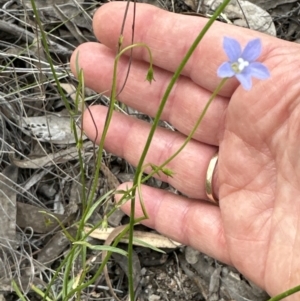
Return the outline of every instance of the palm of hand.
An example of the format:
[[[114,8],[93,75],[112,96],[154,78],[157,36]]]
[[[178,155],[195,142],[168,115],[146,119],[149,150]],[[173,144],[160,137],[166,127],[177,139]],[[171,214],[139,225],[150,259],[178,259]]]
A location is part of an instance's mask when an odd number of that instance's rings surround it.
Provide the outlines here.
[[[299,269],[300,260],[296,253],[300,246],[299,221],[300,217],[299,192],[300,187],[299,150],[300,115],[299,96],[300,63],[299,46],[287,43],[262,35],[264,46],[263,60],[271,72],[271,80],[256,83],[251,91],[244,91],[234,80],[230,80],[220,96],[216,98],[194,139],[170,165],[175,172],[174,178],[162,178],[191,198],[174,195],[147,187],[143,187],[143,195],[150,219],[145,223],[174,239],[190,245],[222,261],[233,265],[247,277],[265,289],[271,294],[277,294],[300,283]],[[189,28],[203,28],[204,21],[182,16],[169,15],[154,8],[140,5],[136,20],[137,40],[142,40],[148,44],[154,53],[154,62],[158,67],[155,74],[158,85],[142,83],[148,65],[143,62],[146,56],[142,50],[136,49],[133,55],[139,60],[133,62],[129,80],[120,97],[127,104],[150,115],[155,113],[163,91],[175,68],[172,62],[178,63],[181,50],[185,52],[186,47],[172,49],[171,45],[176,45],[178,30],[192,35],[185,37],[188,46],[195,36],[189,32]],[[228,33],[228,28],[218,26],[211,31],[201,49],[187,66],[167,105],[164,118],[175,124],[180,133],[171,133],[159,128],[146,161],[159,165],[178,148],[198,117],[205,102],[220,80],[216,76],[216,70],[220,63],[221,49],[210,48],[213,43],[220,45],[222,36]],[[112,3],[103,7],[95,17],[94,26],[96,35],[107,47],[97,44],[86,44],[79,48],[79,62],[84,71],[86,84],[100,92],[107,90],[111,82],[111,67],[115,53],[114,48],[118,35],[124,9],[121,3]],[[107,150],[125,158],[135,165],[143,148],[149,127],[135,119],[130,119],[115,113],[106,141]],[[220,200],[220,208],[198,199],[205,199],[204,181],[208,162],[216,150],[219,145],[218,182],[214,185]],[[96,134],[94,120],[101,133],[106,113],[106,108],[92,107],[93,121],[87,112],[84,118],[85,131],[93,140]],[[260,34],[230,27],[230,35],[246,42]],[[126,69],[126,60],[121,60],[119,70],[122,75]],[[116,17],[109,23],[101,22],[113,13]],[[70,62],[75,71],[76,52]],[[145,27],[144,19],[151,20],[152,24]],[[130,41],[130,37],[125,34],[124,41]],[[129,213],[129,203],[123,209]],[[101,61],[101,68],[94,68]],[[168,33],[167,40],[162,28]],[[173,35],[172,28],[178,28]],[[204,53],[207,60],[201,60]],[[205,70],[200,75],[198,70]],[[183,28],[187,22],[188,29]],[[141,210],[137,207],[138,216]]]
[[[233,94],[228,107],[226,117],[224,138],[220,145],[219,161],[220,203],[227,246],[232,263],[240,270],[271,292],[279,293],[298,284],[300,260],[296,253],[300,245],[299,205],[297,201],[299,197],[299,133],[300,127],[299,118],[300,114],[299,99],[298,70],[293,74],[287,63],[291,55],[292,49],[290,53],[282,54],[282,63],[271,70],[272,82],[265,82],[261,91],[242,92],[238,95]],[[281,83],[284,76],[288,85],[273,86],[276,82]],[[272,57],[270,53],[270,64],[272,64]],[[284,50],[277,48],[278,53]]]

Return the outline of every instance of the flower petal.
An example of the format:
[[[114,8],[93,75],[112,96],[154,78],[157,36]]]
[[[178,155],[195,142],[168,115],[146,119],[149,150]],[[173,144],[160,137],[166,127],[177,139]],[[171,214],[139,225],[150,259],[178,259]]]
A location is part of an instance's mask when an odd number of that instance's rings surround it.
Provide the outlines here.
[[[251,75],[249,72],[241,72],[243,73],[236,74],[236,77],[241,84],[245,90],[250,90],[252,88],[252,84]]]
[[[228,62],[223,63],[220,67],[219,67],[217,71],[217,75],[222,78],[231,77],[235,75],[235,73],[231,67],[231,64]]]
[[[223,43],[223,47],[230,61],[230,62],[234,62],[238,60],[239,57],[240,59],[242,52],[241,47],[238,41],[232,38],[226,37],[224,37]]]
[[[257,39],[254,39],[248,42],[241,55],[243,59],[249,62],[252,62],[256,60],[260,55],[262,51],[262,46],[261,41],[258,37]]]
[[[251,76],[252,76],[259,79],[266,79],[270,77],[270,73],[267,67],[261,63],[259,62],[254,62],[250,64],[247,69],[249,69]]]

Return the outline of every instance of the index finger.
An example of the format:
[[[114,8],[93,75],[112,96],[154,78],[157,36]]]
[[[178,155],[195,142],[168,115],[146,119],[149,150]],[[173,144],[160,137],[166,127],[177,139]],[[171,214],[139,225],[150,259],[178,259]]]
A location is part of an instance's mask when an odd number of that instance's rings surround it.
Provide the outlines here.
[[[174,72],[195,39],[207,22],[206,18],[188,16],[171,13],[146,4],[138,4],[136,10],[135,29],[135,42],[142,42],[146,44],[150,47],[153,57],[153,61],[155,65],[161,68]],[[228,60],[222,48],[223,37],[228,35],[238,40],[244,45],[251,39],[259,37],[263,38],[263,53],[261,57],[262,61],[266,54],[272,47],[275,38],[269,36],[258,32],[218,22],[215,22],[203,39],[200,43],[185,67],[182,74],[191,78],[193,81],[209,91],[214,91],[220,81],[216,72],[221,63]],[[122,22],[124,15],[126,3],[122,2],[111,2],[101,7],[96,13],[93,20],[94,33],[101,42],[112,49],[116,49]],[[132,9],[129,9],[124,32],[123,48],[131,44]],[[149,61],[148,51],[140,47],[133,50],[133,57],[140,60]],[[229,81],[223,96],[230,96],[238,84],[236,81]]]

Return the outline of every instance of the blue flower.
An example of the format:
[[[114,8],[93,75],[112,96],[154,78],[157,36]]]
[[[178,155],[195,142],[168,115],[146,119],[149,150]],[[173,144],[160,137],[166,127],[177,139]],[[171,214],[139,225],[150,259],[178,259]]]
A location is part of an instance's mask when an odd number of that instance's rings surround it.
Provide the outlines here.
[[[238,41],[232,38],[224,37],[223,47],[230,61],[224,63],[219,67],[217,72],[218,76],[222,78],[235,76],[242,85],[246,90],[250,90],[252,86],[251,76],[259,79],[266,79],[270,77],[270,73],[267,67],[261,63],[254,61],[260,56],[262,49],[261,41],[259,38],[249,41],[243,51]]]

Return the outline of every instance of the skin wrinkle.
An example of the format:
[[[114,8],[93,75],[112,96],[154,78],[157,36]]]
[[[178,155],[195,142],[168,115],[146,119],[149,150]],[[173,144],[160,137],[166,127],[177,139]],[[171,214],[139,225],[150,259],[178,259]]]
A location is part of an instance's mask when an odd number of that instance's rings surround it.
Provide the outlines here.
[[[189,221],[192,220],[196,220],[203,217],[199,214],[199,210],[196,210],[199,200],[189,200],[194,203],[189,208],[189,209],[184,211],[183,217],[179,223],[183,225],[181,233],[184,235],[185,241],[183,242],[187,245],[194,246],[198,237],[202,242],[204,241],[203,245],[206,246],[205,242],[210,232],[208,231],[203,232],[199,231],[200,229],[188,227]],[[224,250],[226,250],[225,247],[227,244],[224,234],[222,230],[223,229],[219,220],[217,223],[217,219],[213,220],[209,217],[209,226],[212,231],[219,233],[219,242],[224,246]],[[221,254],[223,255],[223,259],[220,257],[219,259],[228,264],[232,264],[229,260],[227,252],[226,254]],[[201,251],[209,255],[210,252],[204,247]],[[209,204],[205,204],[208,206],[214,206]],[[190,236],[191,240],[188,239]]]
[[[269,210],[262,210],[262,209],[258,207],[253,207],[258,210],[257,214],[253,215],[256,217],[254,218],[253,219],[253,223],[250,225],[249,223],[249,228],[250,230],[251,226],[256,225],[252,228],[255,228],[257,233],[263,233],[263,232],[268,226],[270,229],[270,222],[272,214],[272,210],[270,207],[271,211],[270,213]],[[257,224],[255,224],[256,219],[257,220],[264,221],[266,222],[261,222],[259,223],[260,227],[258,229]],[[264,239],[258,239],[255,241],[259,241],[264,242],[268,240]],[[265,218],[258,218],[262,216]],[[258,197],[259,200],[262,199]],[[264,202],[261,203],[264,204]]]
[[[250,190],[245,190],[249,192],[249,193],[251,192],[254,196],[252,197],[257,199],[257,202],[254,204],[256,205],[260,204],[262,206],[252,206],[252,208],[256,209],[262,212],[270,209],[270,206],[266,206],[266,201],[263,201],[264,198],[263,197],[268,198],[270,199],[271,197],[274,198],[274,195],[270,195],[269,193],[262,193],[258,194],[254,191]],[[261,195],[262,197],[260,197]],[[255,196],[257,197],[254,197]]]
[[[249,263],[258,265],[257,264],[257,256],[255,252],[256,251],[253,251],[249,253],[249,249],[239,249],[239,254],[246,254],[243,256],[239,256],[239,258],[235,258],[235,257],[231,258],[232,262],[232,263],[235,267],[237,264],[240,268],[240,272],[241,270],[242,272]],[[257,274],[258,272],[261,276],[262,279],[264,274],[265,275],[266,268],[261,265],[260,265],[256,271]],[[266,254],[260,254],[259,262],[265,262],[267,257],[267,252],[264,253]],[[231,243],[235,245],[239,245],[242,241],[239,240],[234,238],[230,238],[232,239]],[[251,246],[251,244],[255,244],[256,248],[260,248],[260,246],[258,246],[258,242],[253,240],[249,240],[248,242]],[[253,277],[247,277],[249,280],[254,281]],[[262,287],[263,283],[257,283],[258,286]]]
[[[155,37],[159,36],[159,35],[155,33],[152,34],[152,27],[151,25],[147,28],[149,28],[149,31],[143,31],[141,35],[140,42],[143,42],[148,39],[145,38],[145,36],[150,36],[151,38],[154,42],[153,44],[151,42],[151,45],[155,45],[157,44],[160,45],[160,41],[159,43],[156,42],[160,40]],[[162,11],[160,10],[156,13],[158,14],[152,14],[152,17],[148,24],[155,24],[157,19],[160,19]],[[148,51],[145,50],[147,49],[141,49],[141,57],[143,61],[149,62],[149,58]],[[158,49],[158,53],[162,51],[161,50],[158,46],[157,51]],[[166,59],[169,59],[167,55],[168,54],[165,55]],[[127,41],[124,41],[124,44],[127,45]],[[152,51],[153,46],[151,46],[150,50]],[[155,57],[155,55],[153,55],[153,60]],[[140,17],[141,19],[141,16],[137,16]]]
[[[256,261],[256,257],[255,250],[257,247],[258,249],[257,244],[260,243],[269,245],[270,241],[270,239],[258,239],[259,235],[255,235],[255,240],[251,239],[250,238],[249,240],[247,236],[240,236],[236,237],[231,235],[226,236],[230,238],[229,241],[234,244],[238,246],[240,241],[241,242],[246,241],[250,243],[251,242],[255,245],[254,250],[253,248],[252,253],[249,253],[248,250],[242,252],[247,253],[248,251],[248,261],[249,259],[250,254],[253,254],[254,258],[253,262]],[[270,231],[266,231],[266,225],[269,229],[271,225],[269,221],[271,217],[271,213],[269,212],[262,212],[264,216],[266,216],[264,219],[263,217],[264,223],[259,223],[261,231],[257,230],[257,225],[251,228],[251,227],[250,223],[248,226],[248,230],[243,230],[243,232],[248,233],[252,233],[254,232],[250,230],[252,229],[256,229],[255,230],[258,234],[263,233],[265,233],[263,237],[270,237],[267,233],[271,232]],[[267,257],[267,252],[265,252],[263,261],[260,257],[260,261],[265,262]],[[253,223],[256,220],[262,220],[258,218],[259,215],[260,216],[262,215],[258,213],[257,215],[257,218],[253,219]],[[237,264],[237,261],[234,257],[232,260],[234,264]],[[261,271],[261,274],[264,275],[265,271],[265,269]],[[239,265],[243,265],[243,264],[242,260],[239,264]],[[236,242],[232,242],[233,239]],[[240,254],[241,250],[239,250]],[[242,255],[241,258],[243,257]]]
[[[289,171],[286,175],[286,177],[283,173],[282,176],[287,182],[292,180],[290,179],[296,179],[298,178],[294,176],[296,175],[297,176],[295,160],[297,161],[297,158],[290,158],[290,154],[291,152],[290,148],[288,148],[284,146],[282,149],[282,154],[280,153],[276,156],[277,160],[277,165],[281,166],[283,161],[286,167],[289,162]],[[289,137],[286,139],[293,141],[294,137],[293,138],[293,134],[297,134],[297,131],[293,132],[293,123],[290,125],[289,123],[285,123],[284,129],[284,133],[280,133],[283,135]],[[298,190],[299,190],[299,183],[294,183],[295,187],[294,188]],[[290,120],[294,120],[289,116],[287,120],[292,121]],[[293,171],[294,171],[293,176],[291,176],[292,172]],[[295,119],[296,121],[297,117],[297,115]],[[280,139],[280,138],[281,137],[277,138]]]
[[[276,143],[273,143],[274,147],[274,149],[279,149],[279,153],[277,150],[278,153],[274,154],[276,159],[277,165],[281,166],[280,165],[281,163],[285,157],[286,154],[288,158],[287,158],[291,164],[291,166],[295,166],[293,162],[296,160],[289,159],[287,152],[291,152],[284,146],[279,147],[278,144],[282,145],[282,143],[276,141],[280,141],[280,140],[282,136],[286,136],[288,140],[289,142],[289,140],[293,141],[294,137],[291,136],[294,135],[290,132],[293,132],[293,124],[290,125],[290,120],[293,120],[290,115],[286,117],[285,121],[282,126],[280,131],[277,136],[276,134],[274,141],[275,139]],[[292,111],[295,112],[295,111],[296,110]],[[297,120],[297,118],[294,119]],[[289,123],[286,122],[289,121]],[[292,131],[289,130],[292,129]]]
[[[200,60],[200,64],[197,59],[204,56],[200,53],[206,51],[201,49],[203,48],[201,41],[200,43],[195,50],[189,61],[187,65],[190,63],[191,67],[188,70],[188,75],[191,79],[194,82],[199,85],[199,81],[196,79],[199,78],[199,70],[202,70],[202,68],[207,68],[206,64],[200,68],[202,62]],[[210,67],[211,73],[212,74],[216,74],[218,65],[217,67],[217,65],[213,67]],[[226,61],[226,55],[224,55],[220,54],[220,63]],[[234,78],[236,89],[238,86],[238,81]],[[211,93],[213,92],[213,89],[209,89],[208,87],[204,87]],[[223,95],[222,92],[218,95],[221,95],[225,97],[228,97],[228,95]],[[197,66],[200,65],[200,66],[196,68],[194,67],[193,69],[193,66]],[[221,82],[221,78],[218,78],[219,82]],[[224,86],[222,90],[223,92],[224,88]]]
[[[298,105],[295,110],[291,113],[290,120],[287,125],[287,141],[293,141],[294,138],[299,136],[300,128],[299,124],[300,110],[300,106]],[[290,146],[287,146],[284,150],[284,154],[286,153],[288,159],[292,166],[292,170],[294,170],[294,172],[293,181],[297,180],[297,176],[299,175],[300,177],[300,166],[298,152],[298,147],[290,142]],[[300,187],[300,180],[299,180],[294,184],[298,187]],[[292,155],[292,154],[294,150],[294,155]],[[298,174],[297,172],[298,169]]]
[[[188,223],[186,222],[189,220],[191,212],[192,213],[194,212],[192,211],[191,211],[189,207],[185,206],[185,208],[182,212],[181,210],[180,219],[181,220],[177,220],[176,224],[179,225],[183,225],[183,226],[178,228],[179,230],[179,236],[181,237],[185,237],[185,241],[184,243],[188,245],[193,245],[193,242],[187,238],[191,237],[192,238],[195,236],[193,235],[186,234],[194,231],[189,227],[187,227]],[[176,240],[176,237],[173,238]],[[164,220],[163,217],[162,220]]]
[[[264,242],[260,242],[256,240],[244,240],[238,239],[234,237],[230,237],[229,242],[230,240],[229,249],[232,248],[232,244],[237,246],[242,245],[243,247],[237,249],[239,250],[237,250],[240,256],[238,258],[234,257],[231,258],[232,263],[234,266],[239,265],[240,269],[240,271],[243,271],[246,266],[250,264],[256,264],[257,266],[258,261],[262,263],[265,262],[266,256],[267,256],[267,252],[264,253],[266,254],[260,254],[260,258],[257,258],[256,249],[262,247],[259,245],[266,245],[266,243]],[[258,273],[258,271],[262,276],[265,269],[261,269],[263,265],[259,265],[257,270],[256,273]],[[243,241],[247,241],[247,246],[253,246],[251,249],[246,247],[246,248],[241,244]],[[245,254],[245,256],[244,256],[240,254]],[[254,279],[249,279],[252,280]],[[260,285],[262,284],[257,284]]]
[[[294,105],[296,106],[291,110],[290,116],[290,120],[291,119],[288,124],[288,133],[289,133],[288,137],[289,139],[294,138],[292,135],[297,134],[299,134],[298,133],[300,129],[299,123],[300,115],[300,106],[299,101],[294,101],[298,103]],[[298,99],[300,100],[299,97]]]
[[[131,147],[132,149],[132,143],[129,138],[130,138],[130,135],[125,135],[124,142],[124,146],[126,147],[124,147],[122,152],[121,153],[121,157],[124,158],[125,156],[127,146],[129,150]],[[131,116],[130,121],[131,121],[130,124],[129,128],[127,132],[135,131],[137,127],[138,129],[139,127],[140,126],[133,121],[135,121]]]
[[[265,148],[261,147],[262,150],[255,148],[248,142],[243,138],[238,135],[233,131],[228,129],[224,129],[232,135],[239,139],[248,150],[254,150],[260,154],[266,157],[270,160],[273,154],[272,155],[271,149],[266,142],[262,144],[266,146]],[[265,139],[260,139],[260,142],[264,142]],[[257,131],[254,132],[257,133]],[[269,156],[267,155],[270,154]]]
[[[176,103],[176,97],[177,93],[176,92],[180,83],[180,76],[179,78],[175,83],[171,91],[165,106],[162,115],[162,117],[166,117],[164,119],[169,121],[172,125],[172,121],[170,118],[171,115],[172,117],[172,111],[174,108],[174,103]],[[165,81],[165,83],[159,90],[159,104],[160,104],[162,100],[166,90],[169,84],[169,81]]]
[[[155,24],[157,19],[159,19],[161,18],[160,13],[161,15],[161,10],[160,10],[156,13],[158,14],[153,14],[151,15],[151,19],[148,24]],[[146,49],[143,49],[142,52],[142,59],[147,62],[149,62],[149,56],[147,51],[146,53]],[[143,31],[143,33],[141,36],[141,41],[143,42],[148,39],[145,38],[145,36],[149,34],[149,31]],[[154,41],[155,42],[151,45],[156,45],[157,43],[157,36],[160,36],[156,34],[154,34],[152,38]],[[149,26],[150,32],[152,32],[152,26]],[[152,51],[150,47],[151,53]],[[156,49],[160,50],[159,48]],[[159,42],[158,45],[160,44]],[[148,14],[147,15],[148,17]],[[153,58],[154,60],[154,57]]]
[[[163,193],[161,197],[161,201],[157,201],[156,204],[154,211],[155,212],[157,213],[162,211],[160,209],[164,202],[167,196],[167,195],[164,190]],[[159,229],[162,227],[155,222],[161,221],[159,220],[163,221],[165,219],[156,219],[158,220],[153,220],[155,221],[154,224],[154,229]],[[146,209],[147,211],[147,208]]]
[[[300,189],[298,185],[298,183],[293,184],[292,182],[291,184],[291,178],[296,178],[290,174],[290,173],[285,176],[282,172],[281,174],[281,177],[286,181],[286,185],[288,185],[292,187],[297,191],[298,191],[298,194],[300,194]],[[290,162],[290,167],[293,171],[293,165],[290,161],[289,164]],[[286,164],[285,162],[285,166],[286,168]]]
[[[156,163],[157,161],[159,166],[161,164],[174,153],[173,148],[175,148],[175,145],[177,145],[176,140],[178,140],[179,137],[175,135],[174,134],[173,139],[168,140],[168,143],[165,143],[165,140],[163,146],[164,147],[160,146],[163,150],[158,157],[157,155],[156,158],[157,158]],[[173,169],[171,168],[172,164],[172,161],[165,167]],[[161,144],[161,141],[160,142]]]
[[[257,177],[258,179],[260,175],[263,179],[264,178],[266,177],[262,174],[266,171],[265,170],[263,165],[262,168],[255,178],[252,178],[252,180],[246,184],[245,183],[244,188],[245,190],[255,192],[250,189],[247,189],[248,186],[258,186],[260,188],[262,188],[267,186],[269,186],[264,184],[266,183],[262,183],[259,185],[263,187],[260,187],[257,185],[258,183],[256,180]],[[267,195],[269,195],[268,192]],[[255,190],[257,190],[256,188]]]
[[[200,116],[205,105],[205,103],[202,105],[198,115],[196,115],[181,124],[181,126],[176,126],[178,123],[178,119],[183,117],[186,109],[186,111],[193,109],[193,104],[187,104],[185,103],[181,110],[178,110],[183,101],[175,96],[178,95],[177,90],[182,88],[187,89],[188,84],[190,87],[190,91],[192,91],[198,87],[194,82],[192,82],[184,76],[181,76],[175,85],[170,95],[169,99],[165,108],[166,114],[166,119],[174,126],[184,134],[188,135],[197,120]],[[212,132],[218,133],[218,127],[220,126],[215,126],[216,123],[220,124],[220,118],[214,118],[214,114],[220,117],[220,114],[215,111],[223,111],[227,106],[227,101],[219,96],[214,99],[215,108],[210,108],[207,113],[202,122],[198,128],[194,136],[196,140],[199,140],[197,136],[202,136],[202,141],[204,140],[209,144],[217,146],[219,141],[217,137],[211,138],[211,131],[208,132],[205,126],[213,118],[215,119],[214,126],[217,129]],[[199,99],[203,98],[202,93],[190,93],[187,90],[186,96],[188,99],[190,94],[196,94]],[[196,104],[198,99],[195,97],[193,102]],[[209,95],[204,95],[207,96],[207,100],[209,99]],[[200,99],[199,103],[203,102]],[[198,106],[195,110],[198,110]],[[211,123],[209,127],[212,127]],[[178,112],[176,115],[176,110]],[[204,136],[209,136],[207,138]]]
[[[278,196],[275,200],[275,202],[280,202],[281,200],[279,199],[283,198],[283,206],[279,207],[276,211],[274,215],[274,226],[275,230],[274,233],[276,234],[281,233],[287,233],[283,230],[288,228],[288,231],[289,236],[294,236],[292,233],[293,228],[294,218],[297,214],[299,211],[299,204],[296,202],[292,202],[292,205],[285,201],[286,193],[285,193],[288,188],[289,185],[283,185],[284,189],[279,189]],[[287,245],[289,240],[288,239],[288,235],[286,234],[285,235],[284,240],[280,240],[281,244]],[[294,213],[290,216],[289,220],[284,217],[290,212]],[[286,228],[281,226],[284,225],[288,225]],[[284,190],[282,191],[279,190]],[[278,233],[275,232],[277,231]]]
[[[270,140],[272,136],[268,135],[266,130],[265,133],[263,131],[255,130],[254,127],[258,128],[264,127],[265,129],[265,121],[267,117],[268,116],[264,115],[269,113],[263,113],[260,119],[256,114],[251,116],[256,117],[254,118],[249,117],[249,119],[255,120],[257,121],[253,124],[253,128],[252,135],[255,134],[255,138],[260,141],[260,143],[265,145],[266,147],[261,146],[262,149],[268,150],[268,154],[269,152],[271,155],[270,147],[268,144],[268,140]],[[251,137],[251,141],[249,142],[244,141],[246,142],[245,143],[249,144],[253,143],[252,142],[253,137]],[[244,140],[246,139],[244,138],[238,137],[242,140]],[[275,132],[275,129],[274,129],[272,133]],[[262,151],[256,150],[262,153]],[[260,106],[261,106],[261,104],[257,104]],[[274,111],[270,110],[268,111],[272,111],[272,112]],[[260,124],[261,122],[261,126]],[[259,140],[258,138],[259,136]]]
[[[190,191],[198,189],[198,191],[201,187],[201,191],[205,192],[205,187],[204,182],[199,182],[198,185],[199,183],[198,187],[194,187],[196,186],[192,184],[194,183],[185,178],[182,178],[182,181],[178,181],[177,183],[179,192],[180,191],[182,191],[182,187],[189,188]],[[189,160],[185,160],[179,163],[184,167],[182,168],[187,168],[189,169],[196,165],[191,164],[195,161]],[[191,193],[188,193],[188,192],[184,194],[188,197],[193,197],[195,196]],[[197,178],[200,178],[200,174],[199,177]],[[203,185],[203,187],[200,186]]]
[[[241,237],[243,238],[238,238],[234,236],[230,235],[227,235],[228,239],[229,237],[231,242],[231,240],[235,240],[237,242],[242,242],[246,241],[250,243],[257,244],[257,243],[261,243],[265,244],[267,240],[263,239],[257,239],[255,240],[251,239],[247,239],[247,237],[245,236]],[[263,230],[263,227],[262,228]]]
[[[176,120],[173,119],[172,116],[176,116],[176,111],[173,110],[176,110],[176,98],[178,87],[181,86],[183,80],[181,75],[175,83],[172,89],[169,97],[166,103],[166,105],[164,111],[166,108],[167,114],[167,119],[172,125],[175,123],[176,125]],[[167,85],[166,84],[165,90],[161,93],[165,94],[164,93],[167,87]],[[162,100],[162,97],[161,98]],[[174,123],[173,122],[174,120]]]
[[[193,39],[189,40],[190,41],[184,40],[179,43],[176,43],[176,58],[179,54],[180,58],[180,59],[173,60],[176,62],[175,70],[179,65],[179,64],[188,51],[191,46],[191,40],[193,41],[197,36],[201,29],[200,23],[199,25],[199,30],[196,29],[198,28],[194,28],[194,32],[195,32]],[[196,65],[194,61],[196,58],[195,54],[196,50],[195,50],[190,59],[185,66],[181,74],[190,78],[193,80],[192,74],[194,70],[198,69],[194,67],[198,65],[197,63]],[[171,30],[176,32],[176,28],[180,28],[180,30],[183,30],[182,26],[187,27],[187,31],[188,30],[190,29],[190,25],[186,25],[184,21],[183,23],[181,18],[177,18],[179,19],[176,19],[175,24],[169,24]],[[198,45],[197,49],[202,46]]]
[[[123,90],[120,94],[121,89],[123,86],[126,79],[127,73],[127,68],[119,68],[120,60],[117,66],[116,87],[116,94],[117,98],[122,98],[122,96]],[[136,80],[136,78],[133,78],[133,75],[129,73],[127,80]],[[133,63],[138,66],[135,67],[137,67],[142,64],[142,62],[137,62]],[[129,62],[129,58],[128,57],[124,57],[127,59],[127,63]],[[146,77],[146,72],[145,74],[145,79]],[[112,79],[111,77],[111,81],[112,83]],[[110,88],[110,92],[111,94],[111,90]],[[106,95],[109,96],[111,95]],[[135,68],[137,69],[139,68]]]
[[[193,238],[193,235],[186,235],[186,233],[188,233],[192,231],[193,229],[192,230],[189,226],[188,228],[189,223],[187,222],[189,219],[190,214],[192,213],[191,208],[193,208],[193,206],[188,207],[186,206],[184,211],[182,211],[181,218],[181,220],[178,224],[184,225],[180,228],[180,236],[184,237],[185,234],[186,240],[186,244],[188,245],[192,245],[192,241],[189,240],[189,237]]]
[[[274,230],[273,233],[278,235],[278,233],[285,232],[284,229],[284,225],[283,227],[282,223],[287,221],[281,218],[285,215],[285,212],[283,212],[279,215],[274,215],[273,218],[272,222]],[[293,260],[290,260],[289,269],[289,270],[285,287],[290,287],[292,286],[288,283],[293,283],[292,281],[293,277],[292,276],[291,271],[293,268]],[[294,245],[295,245],[295,241],[298,232],[299,226],[295,228],[296,232],[293,236],[293,241],[292,246],[288,249],[292,250]],[[285,238],[284,245],[286,246],[288,241],[286,236],[285,234]],[[286,183],[289,187],[289,181],[286,180],[284,187],[286,187]],[[299,225],[299,216],[298,214],[297,221],[297,225]],[[271,263],[268,262],[266,266],[272,265],[272,261]],[[286,252],[286,254],[292,254],[292,252],[290,251],[291,252]],[[292,228],[288,226],[289,230],[290,229]],[[288,208],[288,211],[292,209]],[[275,243],[273,238],[273,244]]]
[[[220,119],[218,120],[219,124],[218,129],[220,130],[217,132],[217,136],[219,143],[219,147],[221,147],[221,141],[225,140],[224,139],[224,136],[226,127],[225,125],[227,113],[228,107],[227,105],[223,112]]]
[[[300,226],[300,215],[298,215],[297,218],[297,225],[296,229],[297,229],[294,237],[294,241],[292,245],[292,250],[295,249],[297,250],[298,248],[297,244],[296,246],[296,241],[297,237],[299,237],[298,233],[297,233]],[[292,256],[291,260],[290,261],[289,270],[288,275],[289,283],[292,283],[293,274],[292,271],[292,266],[294,262],[297,262],[297,260],[294,260],[295,256],[294,256],[293,252],[291,252]]]
[[[286,123],[289,119],[295,110],[294,108],[288,111],[281,108],[286,108],[286,107],[290,108],[296,102],[292,102],[287,106],[285,101],[283,100],[287,98],[287,96],[283,95],[284,99],[278,103],[270,110],[269,114],[271,114],[271,113],[276,116],[281,116],[281,119],[279,123],[278,121],[278,127],[274,129],[270,136],[270,138],[271,140],[273,136],[275,136],[276,132],[280,131],[281,128],[286,128],[284,127],[288,126]],[[277,114],[273,112],[275,111],[274,110],[280,111]],[[282,115],[285,110],[286,114]],[[297,106],[299,107],[299,103]],[[285,134],[282,135],[286,135],[286,132]],[[293,99],[295,98],[293,97],[292,97]]]
[[[263,205],[267,203],[266,202],[260,200],[262,199],[255,191],[249,190],[245,190],[243,193],[243,195],[247,193],[245,192],[251,192],[252,194],[252,195],[256,196],[256,198],[260,201],[262,202],[259,203]],[[256,206],[252,206],[249,208],[253,208],[257,211],[260,212],[265,212],[263,211],[267,209],[265,208],[272,209],[268,207],[270,206],[262,206],[262,207]],[[235,190],[235,191],[227,195],[229,196],[233,196],[237,195],[236,199],[240,199],[243,197],[239,197],[240,191],[241,190]],[[265,195],[268,196],[268,194]],[[248,207],[250,206],[248,205],[247,205]],[[263,209],[261,208],[263,207]],[[258,213],[257,215],[259,215]]]
[[[244,144],[245,148],[246,149],[250,151],[252,148],[257,154],[257,152],[261,155],[266,156],[266,154],[248,144],[247,142],[243,141],[243,139],[239,136],[234,133],[234,132],[227,130],[227,131],[231,133],[231,135],[235,136],[236,137]],[[251,182],[250,182],[243,184],[243,188],[244,186],[245,188],[251,184]],[[264,170],[265,165],[263,165],[261,169],[261,172],[265,171]],[[254,179],[253,177],[252,180],[253,181],[255,181],[255,178],[257,178],[257,174]],[[249,156],[247,157],[251,158],[254,156]],[[240,188],[241,187],[237,188],[240,189]],[[268,156],[267,158],[269,159]],[[266,161],[265,159],[264,161]],[[248,180],[250,181],[250,179]],[[267,165],[267,162],[266,163]],[[232,172],[231,173],[232,175]]]
[[[180,137],[176,135],[174,135],[173,139],[169,140],[169,143],[163,145],[163,151],[159,154],[162,154],[156,158],[155,162],[158,162],[159,165],[163,163],[168,158],[172,155],[173,155],[176,150],[177,152],[177,150],[181,144]],[[168,179],[170,180],[168,182],[172,185],[174,185],[176,183],[176,186],[178,190],[181,190],[182,184],[184,185],[188,185],[183,181],[185,180],[184,178],[182,182],[179,178],[175,182],[175,183],[172,184],[172,179]],[[172,169],[170,170],[174,170],[174,160],[172,160],[166,167]],[[178,139],[179,143],[177,141]],[[160,142],[161,144],[161,139]]]
[[[288,284],[293,282],[291,282],[292,277],[291,272],[293,264],[292,265],[292,260],[288,261],[290,262],[288,270],[289,270],[288,273],[287,278],[288,278],[286,282],[287,284],[286,288],[293,286]],[[283,232],[280,230],[278,230],[279,227],[282,228],[280,225],[282,224],[281,220],[278,219],[277,222],[278,227],[274,227],[274,229],[273,233],[278,233],[279,231]],[[290,246],[287,248],[290,250],[284,253],[288,255],[286,256],[290,256],[287,254],[292,254],[291,249],[292,251],[292,247]],[[266,266],[266,270],[270,263],[271,266],[275,263],[271,262],[272,263],[267,262]],[[287,245],[287,241],[285,241],[284,243],[285,247]],[[272,256],[268,257],[271,258],[272,258]],[[270,250],[272,250],[271,247]],[[282,247],[281,245],[280,247]],[[274,242],[273,243],[274,245]]]
[[[216,219],[215,223],[212,223],[212,225],[217,225],[217,229],[219,229],[218,234],[219,232],[218,236],[218,240],[221,245],[222,245],[224,250],[227,250],[228,248],[228,246],[224,230],[224,228],[221,224],[219,220],[219,223]],[[232,260],[231,261],[232,263]]]

